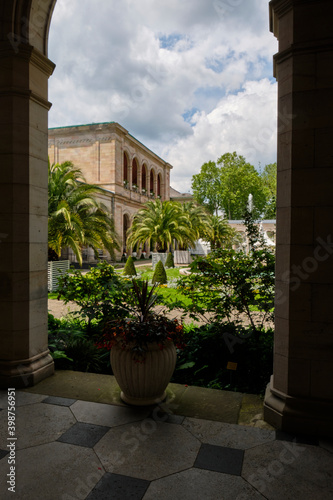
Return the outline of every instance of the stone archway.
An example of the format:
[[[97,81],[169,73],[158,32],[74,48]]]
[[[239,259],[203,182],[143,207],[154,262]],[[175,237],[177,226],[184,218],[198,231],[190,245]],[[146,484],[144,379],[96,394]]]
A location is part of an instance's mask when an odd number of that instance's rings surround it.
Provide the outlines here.
[[[331,228],[333,210],[331,193],[333,165],[331,142],[333,131],[333,81],[332,74],[333,42],[331,28],[333,5],[332,0],[271,0],[271,27],[279,40],[279,54],[274,58],[279,87],[277,256],[277,283],[281,294],[277,299],[274,375],[265,402],[265,416],[270,422],[286,430],[332,434],[333,405],[332,350],[333,328],[331,301],[333,286],[332,262],[333,246]],[[1,158],[0,181],[0,315],[0,387],[32,385],[53,373],[53,363],[47,348],[47,116],[49,105],[47,92],[48,80],[55,66],[47,57],[48,30],[56,0],[0,0],[0,103],[4,118],[0,125],[0,152]],[[149,190],[156,192],[155,172],[150,171]]]

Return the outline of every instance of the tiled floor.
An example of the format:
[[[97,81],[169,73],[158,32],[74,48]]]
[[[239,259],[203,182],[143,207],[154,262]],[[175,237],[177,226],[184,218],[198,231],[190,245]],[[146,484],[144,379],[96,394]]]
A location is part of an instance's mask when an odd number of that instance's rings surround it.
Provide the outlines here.
[[[15,450],[16,494],[8,491],[9,458],[14,456],[6,444],[13,442],[8,436],[7,391],[0,392],[0,499],[55,500],[158,500],[263,500],[328,500],[333,498],[333,444],[328,441],[289,435],[271,430],[174,414],[166,403],[161,407],[138,408],[58,397],[22,391],[16,392],[16,433]]]

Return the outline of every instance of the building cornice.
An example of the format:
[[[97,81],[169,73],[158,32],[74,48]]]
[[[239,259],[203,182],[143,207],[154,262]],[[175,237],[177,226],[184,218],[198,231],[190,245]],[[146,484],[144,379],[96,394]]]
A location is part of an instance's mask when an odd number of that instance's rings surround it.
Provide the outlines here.
[[[117,138],[116,134],[125,140],[137,150],[139,149],[147,162],[150,164],[154,162],[160,165],[162,163],[163,168],[170,170],[174,167],[164,160],[137,139],[129,133],[126,129],[116,122],[105,122],[101,123],[97,123],[50,128],[49,131],[49,146],[55,145],[58,146],[71,146],[90,145],[97,141],[105,143],[110,142]],[[92,133],[96,135],[93,137],[82,137],[85,131],[87,135]],[[82,136],[78,138],[74,136],[79,134]]]

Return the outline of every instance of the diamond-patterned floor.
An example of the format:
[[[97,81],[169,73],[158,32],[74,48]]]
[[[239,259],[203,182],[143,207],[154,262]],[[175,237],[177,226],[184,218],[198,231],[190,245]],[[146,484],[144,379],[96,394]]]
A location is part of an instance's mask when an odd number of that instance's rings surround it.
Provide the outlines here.
[[[15,495],[8,490],[9,458],[7,420],[7,392],[0,390],[0,483],[1,499],[38,500],[239,500],[253,499],[284,500],[327,500],[333,497],[333,442],[310,437],[294,436],[278,431],[190,417],[173,414],[165,403],[162,408],[137,408],[17,391],[15,459],[16,475]]]

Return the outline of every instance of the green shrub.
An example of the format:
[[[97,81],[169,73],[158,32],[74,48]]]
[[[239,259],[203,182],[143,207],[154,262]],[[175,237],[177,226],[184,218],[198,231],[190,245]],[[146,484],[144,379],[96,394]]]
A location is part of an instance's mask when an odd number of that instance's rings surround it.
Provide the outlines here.
[[[110,373],[109,351],[97,348],[96,342],[88,329],[88,324],[81,319],[75,318],[67,318],[57,319],[49,313],[48,318],[48,346],[51,354],[54,360],[56,369],[64,369],[78,371],[98,373]]]
[[[129,285],[117,275],[113,267],[105,262],[102,262],[96,267],[91,269],[90,272],[83,274],[79,269],[71,273],[67,273],[58,280],[58,299],[63,300],[66,304],[70,301],[75,302],[80,308],[80,316],[88,318],[88,330],[92,325],[92,320],[102,321],[106,318],[123,316],[124,312],[124,304],[126,302],[129,291]]]
[[[165,268],[172,268],[176,267],[174,265],[174,260],[173,255],[170,251],[167,256],[167,258],[165,264]]]
[[[133,257],[131,256],[129,256],[126,263],[124,268],[123,273],[126,276],[136,276],[137,274],[136,269],[134,263]]]
[[[250,326],[242,327],[233,323],[213,323],[197,327],[192,327],[192,331],[187,332],[186,347],[178,353],[177,362],[172,381],[176,383],[258,394],[263,394],[273,370],[273,329],[261,330],[254,329]],[[237,370],[229,370],[227,366],[229,362],[236,364]]]
[[[209,314],[209,321],[221,322],[226,321],[244,323],[244,318],[255,329],[261,330],[273,321],[275,285],[275,258],[271,251],[267,248],[261,238],[257,228],[248,215],[245,220],[250,247],[249,253],[227,249],[217,249],[205,257],[198,257],[191,265],[191,274],[182,278],[179,284],[178,289],[182,294],[191,299],[191,303],[183,309],[193,318],[201,319]],[[180,307],[177,303],[169,307]]]
[[[158,261],[155,267],[154,276],[153,274],[152,282],[153,284],[157,283],[162,284],[166,284],[167,282],[167,277],[165,269],[163,265],[162,261]]]

